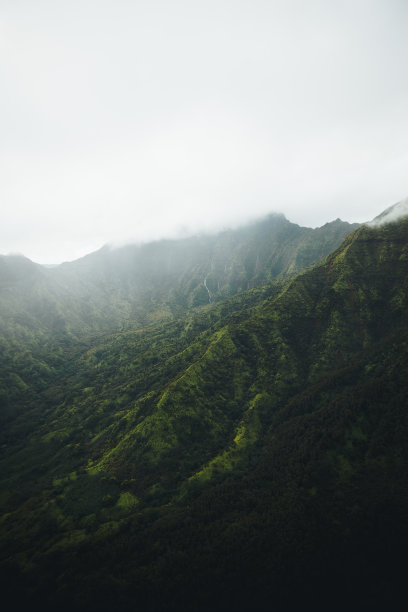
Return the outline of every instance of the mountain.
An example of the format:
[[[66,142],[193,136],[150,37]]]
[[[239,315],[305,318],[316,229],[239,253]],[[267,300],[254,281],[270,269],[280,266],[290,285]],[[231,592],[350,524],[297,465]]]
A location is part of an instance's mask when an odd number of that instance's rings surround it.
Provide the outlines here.
[[[114,249],[107,246],[75,262],[64,264],[52,270],[51,275],[56,281],[71,289],[75,287],[76,292],[90,304],[104,304],[105,319],[115,320],[120,313],[121,324],[142,325],[179,315],[187,309],[223,299],[276,278],[286,276],[320,260],[341,243],[345,236],[358,226],[337,220],[317,229],[301,227],[288,221],[282,214],[271,214],[266,218],[235,230],[224,231],[218,234],[197,236],[176,240],[163,240],[141,245],[129,245]]]
[[[0,423],[19,412],[38,390],[50,386],[64,368],[66,355],[81,350],[98,336],[120,330],[130,330],[177,318],[195,307],[239,293],[249,286],[265,287],[266,281],[284,276],[323,257],[341,241],[355,226],[338,220],[317,229],[303,228],[286,220],[283,215],[270,215],[264,219],[234,231],[180,240],[165,240],[143,245],[130,245],[116,249],[106,247],[79,260],[51,268],[40,266],[21,256],[0,256],[0,388]]]
[[[51,268],[40,266],[21,256],[0,257],[0,422],[13,417],[42,389],[53,385],[64,369],[66,356],[81,350],[103,334],[140,328],[179,317],[191,309],[240,293],[249,286],[265,287],[267,280],[285,276],[320,259],[338,244],[356,226],[337,220],[318,229],[302,228],[287,221],[283,215],[269,215],[269,217],[237,230],[179,240],[165,240],[143,245],[130,245],[115,249],[106,247],[79,260]]]
[[[279,257],[276,242],[260,240],[261,225],[247,229],[226,257],[220,246],[232,237],[212,237],[213,270],[208,270],[207,251],[185,242],[102,251],[52,272],[51,281],[78,299],[93,287],[125,286],[123,300],[131,302],[129,285],[158,284],[156,303],[169,304],[175,285],[177,307],[170,317],[156,316],[142,328],[133,312],[121,328],[75,335],[74,331],[50,352],[53,371],[44,386],[32,384],[9,404],[1,439],[2,507],[1,532],[3,591],[22,603],[70,609],[212,610],[239,609],[293,609],[312,604],[318,609],[392,607],[404,593],[408,505],[407,469],[408,325],[408,219],[355,229],[323,261],[292,275],[307,240],[280,217],[274,231],[282,237]],[[193,302],[204,276],[213,301]],[[331,225],[307,233],[311,242],[336,228]],[[184,251],[162,274],[171,249]],[[228,271],[227,261],[241,262],[240,276]],[[143,277],[142,254],[153,267]],[[260,285],[242,291],[248,282]]]
[[[40,266],[21,256],[0,256],[0,331],[8,335],[17,316],[25,328],[58,330],[69,334],[97,333],[141,326],[157,321],[174,318],[191,308],[229,297],[252,287],[260,286],[275,278],[286,276],[318,261],[339,245],[346,235],[359,226],[337,220],[316,229],[301,227],[288,221],[282,214],[272,214],[265,218],[236,230],[224,231],[218,234],[197,236],[178,240],[163,240],[140,245],[129,245],[118,248],[105,247],[76,261],[52,267]]]
[[[407,198],[391,206],[384,211],[379,215],[372,220],[370,224],[372,226],[377,227],[386,223],[394,222],[408,215],[408,198]]]

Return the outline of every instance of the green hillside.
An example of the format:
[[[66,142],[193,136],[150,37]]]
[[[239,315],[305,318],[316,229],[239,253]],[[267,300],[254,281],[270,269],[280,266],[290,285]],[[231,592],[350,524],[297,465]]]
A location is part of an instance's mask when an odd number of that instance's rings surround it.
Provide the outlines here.
[[[42,310],[20,323],[10,309],[2,329],[1,530],[1,554],[5,593],[28,606],[37,600],[44,607],[70,609],[173,610],[290,609],[312,604],[316,609],[353,609],[394,608],[404,591],[408,506],[407,468],[408,326],[408,219],[378,227],[360,226],[335,248],[344,225],[339,222],[306,232],[279,217],[217,238],[196,243],[167,243],[100,252],[58,270],[35,269],[35,286],[55,287],[54,299],[62,317],[53,332]],[[325,248],[332,253],[316,266]],[[85,307],[87,292],[94,294]]]
[[[35,264],[22,256],[0,256],[0,422],[13,417],[33,401],[38,390],[52,387],[54,380],[64,374],[67,359],[96,344],[108,333],[145,328],[186,316],[197,308],[243,292],[249,285],[268,292],[265,281],[286,277],[302,267],[316,262],[337,246],[355,226],[338,220],[314,230],[290,223],[281,215],[271,215],[265,219],[234,231],[180,240],[161,241],[138,246],[130,245],[115,249],[106,247],[79,260],[49,269]],[[224,309],[233,310],[259,298],[257,293],[240,301],[230,302]],[[187,323],[187,334],[191,335],[191,323]]]
[[[221,300],[279,277],[286,276],[317,262],[329,254],[357,225],[337,220],[315,229],[301,227],[288,221],[282,214],[272,214],[265,218],[234,230],[227,230],[217,234],[196,236],[177,240],[163,240],[141,245],[129,245],[118,248],[106,247],[81,259],[49,270],[51,277],[63,287],[73,291],[96,310],[104,305],[104,323],[119,322],[121,326],[142,326],[183,314],[188,309]]]

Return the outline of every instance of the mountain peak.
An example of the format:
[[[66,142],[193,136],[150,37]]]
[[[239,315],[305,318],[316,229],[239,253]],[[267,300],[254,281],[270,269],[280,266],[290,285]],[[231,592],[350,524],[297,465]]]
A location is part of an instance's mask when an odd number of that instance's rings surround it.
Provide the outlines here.
[[[377,226],[397,221],[402,218],[408,216],[408,197],[385,209],[380,215],[379,215],[372,220],[368,225],[373,226]]]

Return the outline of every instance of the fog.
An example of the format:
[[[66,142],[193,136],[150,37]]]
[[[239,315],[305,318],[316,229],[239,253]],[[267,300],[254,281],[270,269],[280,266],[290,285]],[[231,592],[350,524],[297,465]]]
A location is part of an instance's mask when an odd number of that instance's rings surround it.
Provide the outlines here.
[[[376,227],[384,225],[388,223],[392,223],[404,217],[408,217],[408,197],[392,206],[387,209],[381,214],[372,220],[368,224],[369,226]]]
[[[0,8],[0,253],[20,252],[40,263],[55,263],[84,255],[108,242],[121,243],[221,229],[275,211],[284,213],[292,222],[315,227],[333,219],[366,222],[408,195],[408,78],[407,2],[403,0],[274,0],[141,1],[86,0],[2,0]]]

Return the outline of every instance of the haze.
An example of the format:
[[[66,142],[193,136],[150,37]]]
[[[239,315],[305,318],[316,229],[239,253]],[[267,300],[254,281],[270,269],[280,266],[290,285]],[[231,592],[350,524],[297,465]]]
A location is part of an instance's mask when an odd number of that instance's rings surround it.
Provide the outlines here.
[[[0,8],[0,253],[19,252],[43,264],[73,259],[112,241],[142,240],[209,230],[237,224],[272,211],[282,211],[293,222],[314,227],[338,217],[350,221],[367,221],[407,195],[408,78],[407,2],[403,0],[283,1],[158,1],[92,0],[47,1],[2,0]]]

